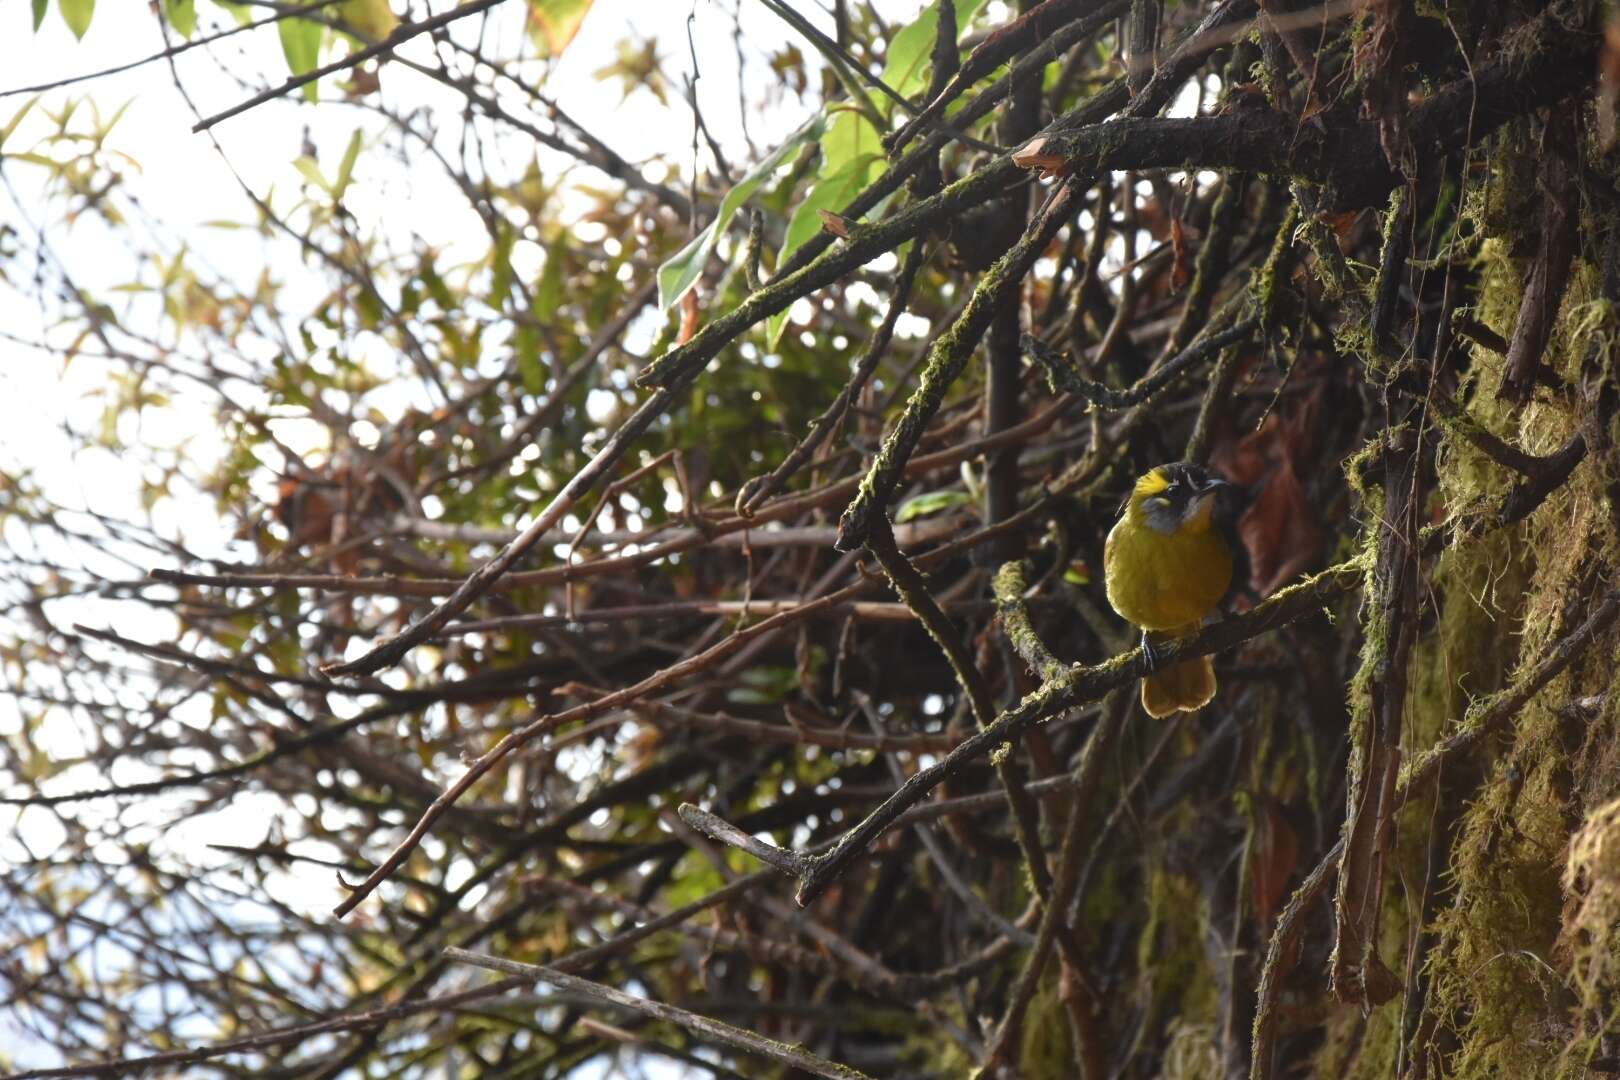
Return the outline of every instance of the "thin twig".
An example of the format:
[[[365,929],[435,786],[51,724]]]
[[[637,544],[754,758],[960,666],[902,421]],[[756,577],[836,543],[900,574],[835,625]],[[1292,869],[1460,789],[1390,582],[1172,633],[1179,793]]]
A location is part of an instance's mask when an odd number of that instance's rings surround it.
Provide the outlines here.
[[[636,997],[613,988],[549,968],[517,962],[449,946],[443,954],[451,960],[546,983],[566,991],[583,995],[684,1028],[706,1039],[770,1059],[830,1080],[862,1080],[866,1074],[820,1057],[802,1048],[779,1042],[713,1019],[646,998]]]
[[[13,1073],[7,1080],[62,1080],[66,1078],[99,1076],[124,1077],[139,1075],[151,1070],[193,1065],[226,1055],[259,1053],[292,1042],[300,1042],[319,1035],[381,1027],[390,1021],[423,1013],[438,1013],[465,1004],[497,996],[532,983],[529,978],[508,978],[487,985],[454,993],[405,1002],[367,1012],[337,1016],[311,1023],[186,1050],[168,1052],[143,1057]]]
[[[1071,361],[1028,333],[1021,338],[1025,351],[1043,367],[1051,382],[1054,390],[1076,394],[1096,406],[1109,409],[1121,409],[1139,405],[1149,400],[1184,371],[1202,359],[1245,340],[1259,325],[1258,317],[1248,317],[1230,327],[1197,339],[1180,353],[1125,390],[1117,390],[1078,374]]]
[[[192,128],[193,133],[206,131],[221,122],[241,114],[259,105],[282,96],[329,75],[352,68],[369,59],[391,51],[401,44],[424,34],[433,32],[459,20],[489,10],[503,0],[469,0],[464,4],[417,22],[400,24],[384,39],[347,55],[340,59],[288,79],[278,86],[262,92],[225,110],[197,122]]]

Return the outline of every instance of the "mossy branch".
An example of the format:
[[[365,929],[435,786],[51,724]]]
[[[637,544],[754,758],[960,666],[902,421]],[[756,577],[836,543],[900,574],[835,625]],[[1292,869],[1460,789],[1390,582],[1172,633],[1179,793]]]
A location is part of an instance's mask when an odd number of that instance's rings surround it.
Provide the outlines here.
[[[859,548],[893,492],[916,445],[999,308],[1021,284],[1025,275],[1067,220],[1081,185],[1072,177],[1053,194],[1044,211],[1018,241],[981,278],[963,312],[954,325],[936,341],[915,389],[861,482],[858,492],[841,517],[835,548],[844,552]]]
[[[1215,116],[1185,118],[1125,117],[1075,131],[1038,136],[1025,147],[1047,161],[1058,158],[1085,175],[1108,169],[1233,169],[1284,176],[1325,188],[1331,209],[1373,206],[1403,180],[1383,154],[1379,121],[1372,120],[1309,124],[1275,109],[1242,109]],[[1411,110],[1405,125],[1415,152],[1427,161],[1440,159],[1513,119],[1559,101],[1589,86],[1595,73],[1598,35],[1569,28],[1575,4],[1557,4],[1531,25],[1530,44],[1442,88]]]
[[[1035,631],[1030,619],[1026,600],[1028,561],[1011,561],[1003,565],[995,575],[993,586],[995,600],[1003,632],[1017,653],[1040,677],[1043,683],[1061,676],[1069,668],[1051,652]]]

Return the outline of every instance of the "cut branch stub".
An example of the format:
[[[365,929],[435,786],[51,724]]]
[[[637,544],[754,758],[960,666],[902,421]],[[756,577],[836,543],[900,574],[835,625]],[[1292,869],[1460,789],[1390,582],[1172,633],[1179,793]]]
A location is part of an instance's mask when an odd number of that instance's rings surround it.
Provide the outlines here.
[[[802,878],[813,861],[811,857],[762,841],[738,828],[721,818],[690,803],[682,803],[678,808],[679,816],[687,825],[713,839],[745,852],[791,877]]]

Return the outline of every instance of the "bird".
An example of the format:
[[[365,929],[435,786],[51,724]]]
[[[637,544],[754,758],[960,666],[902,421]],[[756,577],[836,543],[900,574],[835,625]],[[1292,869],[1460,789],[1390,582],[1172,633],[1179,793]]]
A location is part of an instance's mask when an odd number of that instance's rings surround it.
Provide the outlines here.
[[[1149,668],[1140,685],[1143,709],[1156,720],[1203,707],[1213,698],[1217,689],[1212,659],[1206,654],[1157,670],[1154,645],[1174,641],[1194,633],[1225,596],[1233,579],[1234,547],[1217,515],[1220,494],[1232,485],[1195,464],[1179,462],[1155,466],[1137,480],[1104,544],[1105,591],[1113,609],[1142,632],[1142,648]]]

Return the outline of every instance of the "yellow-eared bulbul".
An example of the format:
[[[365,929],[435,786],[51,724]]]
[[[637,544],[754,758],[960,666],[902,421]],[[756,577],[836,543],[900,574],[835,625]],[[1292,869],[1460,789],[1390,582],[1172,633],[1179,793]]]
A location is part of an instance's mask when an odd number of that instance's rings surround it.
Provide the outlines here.
[[[1211,657],[1201,656],[1153,671],[1153,644],[1172,641],[1195,632],[1227,592],[1233,576],[1233,547],[1215,518],[1218,495],[1228,484],[1195,464],[1174,463],[1155,467],[1137,481],[1106,541],[1104,559],[1106,591],[1110,603],[1119,614],[1142,631],[1142,646],[1151,669],[1141,686],[1142,704],[1149,715],[1158,719],[1202,707],[1213,698],[1217,688]]]

